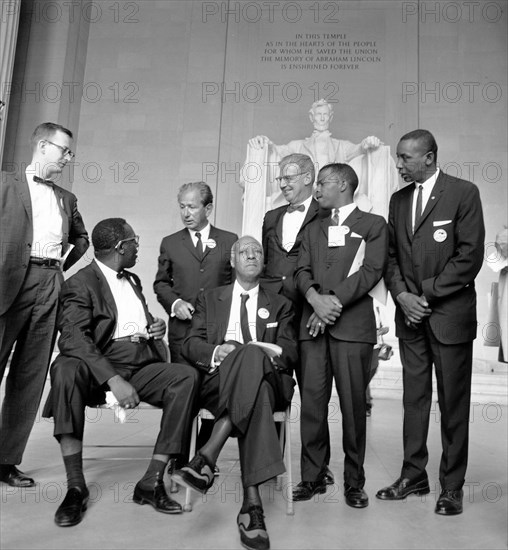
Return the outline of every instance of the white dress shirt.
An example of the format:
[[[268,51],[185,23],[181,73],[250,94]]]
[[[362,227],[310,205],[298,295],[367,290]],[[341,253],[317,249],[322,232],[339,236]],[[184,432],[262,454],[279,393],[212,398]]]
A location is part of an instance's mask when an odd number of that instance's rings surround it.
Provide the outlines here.
[[[355,203],[351,203],[349,204],[341,207],[337,209],[337,208],[332,209],[332,218],[336,213],[338,210],[339,226],[343,225],[348,216],[352,213],[355,208],[357,207]]]
[[[63,225],[63,221],[61,211],[57,201],[57,196],[53,188],[47,184],[35,182],[32,178],[36,175],[34,167],[30,165],[26,170],[26,177],[29,189],[32,209],[33,237],[31,252],[31,257],[42,258],[61,259],[62,255]]]
[[[413,195],[412,210],[412,228],[414,232],[414,229],[416,206],[419,185],[422,185],[422,214],[426,207],[439,174],[439,168],[437,171],[423,183],[414,183],[415,187]]]
[[[149,338],[147,327],[148,322],[142,302],[136,294],[130,282],[124,277],[119,279],[115,271],[96,259],[96,263],[104,275],[113,295],[118,314],[116,327],[114,332],[113,339],[129,336],[138,335]]]

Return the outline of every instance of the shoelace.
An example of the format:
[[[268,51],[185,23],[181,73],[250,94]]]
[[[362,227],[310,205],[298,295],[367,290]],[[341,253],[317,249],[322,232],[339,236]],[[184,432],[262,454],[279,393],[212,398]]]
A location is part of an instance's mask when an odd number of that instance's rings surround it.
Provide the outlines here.
[[[265,530],[266,528],[264,522],[264,516],[263,509],[259,506],[253,506],[249,508],[250,523],[248,528],[249,530],[260,529]]]

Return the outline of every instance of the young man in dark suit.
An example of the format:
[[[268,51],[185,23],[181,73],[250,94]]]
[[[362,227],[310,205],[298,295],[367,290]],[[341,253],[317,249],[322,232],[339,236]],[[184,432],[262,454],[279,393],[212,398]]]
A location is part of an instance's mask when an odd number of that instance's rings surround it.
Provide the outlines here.
[[[416,130],[403,136],[397,147],[397,167],[402,178],[408,185],[392,196],[389,215],[389,260],[385,280],[396,305],[395,322],[404,374],[403,381],[404,424],[403,428],[404,458],[400,476],[393,484],[378,491],[377,497],[383,500],[401,500],[412,494],[426,494],[430,491],[426,467],[428,460],[427,438],[432,398],[432,364],[435,368],[441,419],[442,454],[439,475],[442,490],[434,512],[443,515],[455,515],[462,512],[463,487],[467,465],[473,341],[477,330],[475,279],[483,263],[485,230],[479,191],[473,183],[446,175],[437,168],[437,144],[432,134],[426,130]]]
[[[125,269],[134,267],[137,257],[139,238],[123,218],[110,218],[98,223],[91,234],[96,259],[67,280],[62,287],[58,316],[59,342],[60,353],[51,367],[51,389],[42,416],[54,418],[54,436],[59,442],[66,471],[68,491],[55,516],[57,526],[68,527],[80,523],[87,508],[89,495],[83,472],[82,455],[85,407],[105,403],[105,392],[109,389],[120,406],[127,409],[133,408],[142,400],[162,409],[161,426],[152,459],[144,476],[135,486],[133,500],[139,504],[150,504],[159,512],[173,514],[183,512],[180,504],[169,498],[164,487],[163,475],[171,453],[181,453],[186,445],[192,418],[192,409],[199,378],[188,366],[167,363],[167,349],[162,342],[166,328],[163,320],[153,318],[149,312],[138,277]]]
[[[33,426],[45,383],[55,339],[55,325],[58,297],[63,280],[62,272],[74,265],[88,248],[88,236],[78,208],[75,195],[54,183],[74,154],[71,150],[73,139],[72,131],[53,123],[43,123],[36,128],[31,136],[32,159],[30,164],[23,173],[1,173],[0,189],[0,382],[14,346],[0,417],[0,481],[15,487],[31,487],[35,482],[16,468],[22,460],[26,445]]]
[[[357,175],[350,166],[343,164],[330,164],[319,171],[316,187],[316,198],[320,206],[331,211],[331,216],[313,221],[305,230],[295,273],[295,284],[305,299],[299,333],[302,367],[301,402],[301,481],[293,492],[294,500],[309,500],[313,495],[325,492],[326,486],[320,476],[327,456],[328,442],[328,407],[334,378],[342,412],[344,463],[344,491],[346,504],[360,509],[368,505],[368,497],[363,488],[365,482],[364,463],[366,440],[366,407],[365,392],[368,384],[373,346],[377,342],[375,320],[372,299],[369,293],[382,277],[386,266],[388,241],[386,223],[381,216],[360,211],[353,202],[353,196],[358,184]]]
[[[236,282],[230,285],[207,291],[199,295],[190,333],[183,344],[183,354],[202,374],[199,403],[214,414],[215,422],[211,436],[187,465],[173,474],[176,481],[201,493],[206,493],[213,483],[213,469],[220,452],[229,437],[238,437],[242,480],[244,490],[243,503],[237,520],[242,546],[255,550],[270,548],[258,486],[285,471],[272,411],[284,409],[291,400],[294,386],[292,370],[297,357],[296,338],[293,325],[293,313],[290,301],[259,286],[259,277],[263,267],[263,251],[260,243],[250,236],[244,236],[236,242],[231,252],[231,261],[236,273]],[[276,344],[282,348],[281,355],[272,359],[258,346],[248,344],[252,341]]]

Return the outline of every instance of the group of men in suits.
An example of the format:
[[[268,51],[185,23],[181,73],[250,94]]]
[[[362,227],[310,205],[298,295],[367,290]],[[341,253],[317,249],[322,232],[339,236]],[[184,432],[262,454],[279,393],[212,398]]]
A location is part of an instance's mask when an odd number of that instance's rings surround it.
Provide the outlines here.
[[[168,338],[172,364],[161,342],[167,325],[149,314],[138,277],[126,270],[136,262],[139,238],[124,218],[111,218],[98,223],[91,235],[96,259],[64,283],[61,271],[76,262],[88,247],[88,236],[76,205],[76,197],[52,182],[72,157],[72,132],[60,126],[45,122],[32,134],[32,162],[22,176],[2,176],[2,259],[0,275],[0,364],[2,375],[15,342],[0,420],[0,480],[18,488],[35,484],[18,469],[40,400],[58,327],[60,354],[51,369],[51,390],[43,414],[53,417],[67,475],[68,491],[54,518],[60,527],[79,524],[87,508],[88,494],[81,464],[85,405],[101,403],[108,388],[123,408],[135,407],[141,399],[163,408],[161,428],[148,469],[135,488],[133,500],[172,515],[182,509],[164,490],[163,475],[171,456],[186,456],[190,423],[198,405],[213,411],[216,420],[199,442],[196,456],[172,472],[175,480],[204,494],[212,486],[217,457],[229,436],[238,437],[245,498],[237,520],[241,541],[246,548],[270,548],[258,485],[284,471],[272,413],[292,401],[294,368],[302,402],[301,433],[301,481],[294,490],[294,500],[307,500],[326,491],[326,485],[335,482],[329,467],[330,445],[327,410],[334,379],[343,416],[344,492],[346,504],[359,509],[368,505],[365,483],[366,408],[365,399],[376,329],[370,291],[384,277],[396,305],[396,325],[404,373],[404,461],[399,479],[375,495],[385,501],[429,492],[426,443],[432,392],[432,364],[437,377],[443,448],[439,477],[442,489],[435,511],[446,516],[462,512],[462,488],[466,471],[473,339],[476,333],[475,279],[483,258],[484,227],[479,192],[474,184],[448,176],[437,169],[437,145],[431,133],[420,129],[402,136],[397,148],[397,167],[407,186],[392,196],[388,225],[382,217],[359,210],[353,200],[359,180],[350,165],[335,163],[322,168],[315,179],[314,163],[307,155],[293,154],[281,160],[278,182],[288,205],[266,213],[261,242],[212,227],[208,221],[214,200],[209,187],[200,181],[182,186],[177,197],[184,229],[162,240],[154,291],[169,316]],[[279,344],[281,355],[271,357],[251,341]]]

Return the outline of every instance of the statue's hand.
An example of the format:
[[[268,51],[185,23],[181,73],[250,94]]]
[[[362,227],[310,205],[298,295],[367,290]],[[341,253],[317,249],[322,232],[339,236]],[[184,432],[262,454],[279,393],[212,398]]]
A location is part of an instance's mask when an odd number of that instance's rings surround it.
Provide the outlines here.
[[[377,137],[373,136],[369,136],[365,138],[361,141],[361,146],[364,151],[372,150],[376,150],[383,143]]]
[[[250,139],[248,143],[252,147],[256,149],[263,149],[266,143],[267,146],[270,142],[270,141],[267,136],[260,135]]]

